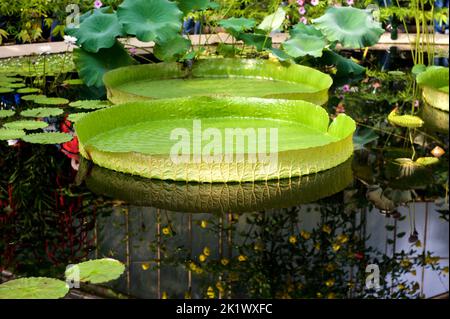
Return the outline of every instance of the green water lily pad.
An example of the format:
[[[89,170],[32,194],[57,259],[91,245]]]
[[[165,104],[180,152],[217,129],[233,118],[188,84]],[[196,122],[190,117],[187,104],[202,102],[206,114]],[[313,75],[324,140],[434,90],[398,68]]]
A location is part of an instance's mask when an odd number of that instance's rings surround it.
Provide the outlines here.
[[[16,89],[19,88],[23,88],[27,86],[23,83],[10,83],[6,85],[5,86],[5,87],[10,88]]]
[[[39,93],[41,90],[37,88],[22,88],[17,90],[17,93],[24,94]]]
[[[105,74],[104,80],[109,100],[116,104],[132,101],[147,99],[156,99],[211,95],[272,98],[291,99],[300,99],[319,104],[325,103],[328,98],[328,90],[332,83],[331,77],[312,68],[295,64],[283,65],[276,61],[262,60],[227,59],[217,59],[197,60],[190,70],[179,63],[160,63],[126,67],[111,71]]]
[[[18,120],[20,121],[9,122],[4,124],[4,127],[10,129],[16,129],[35,130],[45,128],[49,124],[43,121],[27,120]]]
[[[388,121],[392,124],[396,125],[397,126],[409,128],[416,128],[421,127],[424,123],[424,122],[420,117],[413,115],[406,114],[404,115],[399,115],[396,108],[388,115]]]
[[[265,17],[262,22],[258,25],[258,29],[266,31],[268,33],[272,32],[280,28],[282,25],[285,19],[286,13],[282,7],[279,7],[276,12],[272,14]]]
[[[22,140],[29,143],[36,144],[60,144],[68,142],[72,140],[73,136],[69,134],[65,133],[55,132],[46,132],[44,133],[40,133],[30,134],[23,137]]]
[[[295,101],[266,99],[192,97],[188,98],[156,100],[123,104],[88,114],[75,124],[76,131],[80,144],[80,153],[86,158],[103,167],[118,171],[155,179],[184,181],[213,182],[252,181],[293,177],[315,173],[336,166],[349,158],[353,152],[352,136],[356,126],[354,121],[348,116],[341,114],[329,125],[329,117],[325,110],[319,106],[303,101]],[[214,140],[215,161],[204,155],[211,154],[203,148],[194,146],[188,140],[199,131],[214,131],[214,136],[226,136],[233,135],[229,128],[237,129],[238,139],[243,134],[262,134],[260,145],[248,143],[248,149],[228,148],[233,146],[220,137]],[[263,148],[269,152],[268,140],[274,142],[277,138],[277,147],[271,144],[272,152],[277,159],[273,162],[262,156],[258,161],[254,158]],[[181,131],[185,140],[181,141],[173,134]],[[173,154],[178,155],[182,150],[185,157],[174,159]],[[270,137],[267,128],[272,128]],[[248,158],[241,161],[242,157]]]
[[[82,85],[84,84],[83,80],[79,79],[68,79],[70,80],[65,80],[63,83],[63,84],[76,86],[77,85]]]
[[[46,95],[36,94],[31,94],[29,95],[25,95],[21,97],[22,100],[27,101],[33,101],[37,99],[44,98],[46,98]]]
[[[11,110],[0,110],[0,119],[3,118],[5,118],[13,116],[15,113],[15,111]]]
[[[73,265],[65,271],[66,280],[73,280],[83,282],[89,282],[93,284],[97,284],[104,283],[114,280],[118,278],[124,273],[125,267],[120,261],[114,259],[108,258],[102,258],[104,259],[91,260],[74,265]]]
[[[26,117],[38,117],[36,118],[44,117],[57,116],[62,114],[63,110],[59,108],[35,108],[31,109],[25,110],[20,113],[21,116]]]
[[[21,138],[26,134],[23,130],[15,129],[10,129],[0,128],[0,140],[13,140]]]
[[[167,0],[126,0],[117,8],[117,13],[120,22],[128,34],[135,35],[140,41],[147,42],[158,40],[159,41],[165,41],[171,38],[181,30],[181,19],[183,15],[175,3]]]
[[[70,101],[64,98],[52,97],[38,97],[34,99],[34,101],[36,104],[49,105],[64,105],[69,103]]]
[[[432,68],[428,68],[425,72],[420,73],[417,77],[417,81],[418,85],[424,89],[422,94],[425,101],[430,105],[443,111],[449,112],[449,68],[439,67]]]
[[[435,157],[421,157],[416,159],[416,163],[421,164],[419,165],[427,166],[434,165],[438,163],[439,163],[439,159]]]
[[[320,29],[330,42],[338,41],[346,48],[362,48],[371,46],[378,43],[379,39],[385,30],[381,27],[381,23],[374,20],[372,14],[369,10],[364,10],[351,7],[331,7],[326,10],[325,15],[313,20],[314,27]]]
[[[69,292],[69,288],[66,282],[52,278],[38,277],[32,277],[28,278],[22,278],[9,281],[0,285],[0,299],[57,299],[62,298]]]
[[[107,71],[115,69],[119,67],[131,65],[135,62],[121,44],[117,40],[113,47],[106,49],[100,49],[98,53],[91,53],[79,48],[74,49],[73,58],[78,70],[79,76],[87,86],[103,87],[103,76]]]
[[[5,94],[14,92],[14,89],[13,88],[5,87],[0,87],[0,94]]]
[[[91,15],[82,22],[75,33],[75,37],[77,38],[77,43],[81,45],[82,48],[90,52],[97,52],[103,48],[110,48],[116,43],[116,37],[123,35],[122,27],[116,14],[103,13],[99,11],[95,11],[95,13]]]
[[[229,32],[239,33],[242,32],[253,29],[256,25],[256,21],[252,19],[242,18],[228,18],[230,19],[221,20],[218,22],[219,26],[223,27],[224,28]]]
[[[73,113],[68,115],[67,119],[72,122],[74,123],[78,121],[89,113],[85,112],[81,112],[79,113]]]
[[[107,107],[109,107],[108,102],[109,101],[97,100],[80,100],[76,101],[69,103],[70,108],[71,107],[83,109],[99,109]]]

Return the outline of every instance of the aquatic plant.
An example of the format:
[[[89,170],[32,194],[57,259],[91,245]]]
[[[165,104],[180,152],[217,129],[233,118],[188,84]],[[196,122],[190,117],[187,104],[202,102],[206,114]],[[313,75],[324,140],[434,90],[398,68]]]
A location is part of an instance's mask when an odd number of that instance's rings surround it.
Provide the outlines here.
[[[449,68],[437,67],[428,67],[424,72],[420,73],[417,77],[417,82],[423,90],[422,94],[425,101],[426,102],[433,107],[448,112],[449,110]]]

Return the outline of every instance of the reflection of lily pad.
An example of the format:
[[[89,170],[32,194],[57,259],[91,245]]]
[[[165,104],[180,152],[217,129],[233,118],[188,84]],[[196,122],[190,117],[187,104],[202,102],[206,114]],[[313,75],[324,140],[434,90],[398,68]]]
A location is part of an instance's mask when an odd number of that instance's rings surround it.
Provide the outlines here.
[[[25,120],[18,120],[20,121],[9,122],[4,124],[5,129],[6,128],[13,129],[18,129],[33,130],[45,128],[49,124],[43,121]]]
[[[20,113],[21,116],[26,117],[35,117],[39,118],[40,117],[44,117],[57,116],[62,114],[63,110],[59,108],[35,108],[31,109],[25,110]]]
[[[11,110],[0,110],[0,119],[3,118],[5,118],[13,116],[15,113],[15,111]]]
[[[64,105],[69,103],[69,100],[65,99],[66,98],[48,97],[39,97],[33,100],[36,104],[51,105]]]
[[[47,96],[43,95],[35,94],[31,94],[29,95],[25,95],[21,97],[22,100],[27,101],[33,101],[37,99],[44,98]]]
[[[73,265],[65,271],[66,280],[70,280],[84,282],[89,282],[93,284],[105,283],[118,278],[121,276],[125,269],[125,266],[119,261],[114,259],[106,258],[102,258],[104,259],[91,260],[74,265]]]
[[[36,144],[60,144],[68,142],[72,140],[73,136],[69,134],[65,133],[55,132],[46,132],[44,133],[40,133],[30,134],[23,137],[22,140],[29,143]]]
[[[16,129],[10,129],[0,128],[0,140],[12,140],[22,138],[25,134],[26,133],[22,130]]]
[[[40,89],[36,88],[22,88],[17,90],[17,93],[24,94],[39,93],[40,91]]]
[[[62,298],[69,292],[69,288],[66,282],[52,278],[38,277],[32,277],[28,278],[22,278],[9,281],[0,285],[0,299],[57,299]]]

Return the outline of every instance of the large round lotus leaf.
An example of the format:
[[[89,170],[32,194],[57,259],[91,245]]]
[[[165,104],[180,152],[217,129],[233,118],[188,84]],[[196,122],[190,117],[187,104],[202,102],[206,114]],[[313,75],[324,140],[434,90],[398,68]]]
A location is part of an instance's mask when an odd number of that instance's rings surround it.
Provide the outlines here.
[[[98,100],[79,100],[77,101],[76,101],[69,103],[69,106],[82,109],[99,109],[104,108],[109,106],[108,103],[108,101]]]
[[[323,35],[320,30],[318,30],[311,26],[300,23],[291,31],[291,39],[285,41],[282,45],[285,52],[294,58],[301,57],[308,55],[315,57],[321,57],[323,50],[326,45],[326,42]]]
[[[73,58],[78,70],[79,76],[87,86],[103,87],[103,76],[107,71],[115,69],[119,67],[130,65],[134,63],[134,61],[120,43],[116,41],[113,47],[106,49],[100,49],[98,53],[91,53],[79,48],[74,49]]]
[[[192,11],[200,11],[208,9],[217,7],[217,4],[214,3],[209,0],[178,0],[177,3],[179,8],[184,14],[188,14]]]
[[[23,130],[15,129],[8,129],[0,128],[0,140],[13,140],[21,138],[25,135],[25,132]]]
[[[114,259],[106,258],[102,258],[104,259],[91,260],[74,265],[67,269],[65,273],[66,280],[70,280],[84,282],[89,282],[95,284],[105,283],[118,278],[124,273],[125,267],[120,261]]]
[[[86,160],[81,161],[77,177],[78,184],[84,181],[87,187],[96,194],[120,200],[132,205],[154,207],[166,210],[197,213],[225,213],[231,211],[235,213],[259,211],[275,208],[287,208],[316,201],[321,198],[330,196],[342,190],[352,182],[351,158],[344,163],[334,168],[315,174],[294,178],[270,181],[235,183],[216,183],[212,184],[163,181],[144,178],[116,172],[93,165]]]
[[[242,18],[230,18],[228,19],[219,21],[219,25],[224,28],[229,32],[235,32],[237,33],[252,29],[256,24],[256,21],[252,19]]]
[[[158,63],[120,68],[107,73],[104,78],[109,100],[116,104],[145,99],[156,99],[212,95],[271,98],[292,99],[300,99],[319,104],[325,103],[328,98],[328,90],[332,83],[331,77],[312,68],[295,64],[281,64],[275,61],[261,60],[226,59],[207,59],[195,61],[192,70],[179,63]]]
[[[350,59],[342,56],[341,55],[330,50],[323,50],[323,56],[320,58],[320,62],[325,65],[331,66],[333,65],[336,67],[337,71],[336,75],[339,77],[352,76],[362,75],[365,71],[364,67],[356,63]]]
[[[49,105],[64,105],[69,103],[69,100],[65,99],[66,98],[48,97],[38,97],[34,99],[34,101],[36,104]]]
[[[165,41],[171,38],[181,30],[181,18],[183,14],[178,8],[175,3],[167,0],[126,0],[117,8],[117,14],[121,23],[128,34],[135,35],[141,41],[147,42],[156,40]]]
[[[262,22],[258,25],[258,29],[263,30],[267,32],[272,32],[280,28],[282,25],[285,19],[286,13],[283,8],[279,7],[276,12],[272,14],[265,17]]]
[[[107,14],[97,11],[84,20],[80,25],[74,36],[78,39],[77,42],[84,50],[91,52],[97,52],[103,48],[109,48],[114,45],[117,37],[123,35],[122,27],[120,24],[116,14]]]
[[[22,140],[29,143],[36,144],[60,144],[68,142],[72,140],[73,136],[69,134],[65,133],[53,132],[46,132],[44,133],[40,133],[30,134],[23,137]]]
[[[22,278],[9,281],[0,285],[0,299],[57,299],[62,298],[69,292],[69,288],[66,282],[52,278],[38,277],[32,277],[28,278]]]
[[[20,113],[21,116],[26,117],[38,117],[36,118],[44,117],[57,116],[62,114],[63,110],[59,108],[35,108],[31,109],[25,110]]]
[[[103,167],[118,171],[155,179],[206,182],[235,182],[286,178],[314,173],[334,167],[348,159],[353,152],[352,136],[355,129],[355,122],[348,116],[341,114],[329,125],[328,113],[322,107],[303,101],[297,101],[266,99],[191,97],[192,98],[169,99],[123,104],[91,113],[78,121],[75,125],[80,144],[80,153],[86,158]],[[235,134],[237,139],[243,139],[247,133],[254,139],[243,149],[232,142]],[[198,135],[205,131],[210,135],[201,142],[204,146],[198,145]],[[213,142],[214,160],[209,156]],[[273,155],[270,159],[261,155],[269,152]],[[197,142],[191,146],[191,138]]]
[[[0,87],[0,94],[5,94],[14,92],[14,89],[13,88],[5,87]]]
[[[33,101],[37,99],[44,98],[47,96],[45,95],[32,94],[28,95],[25,95],[21,97],[22,100],[27,101]]]
[[[49,124],[43,121],[27,120],[18,120],[20,121],[9,122],[4,124],[4,127],[10,129],[16,129],[35,130],[45,128]]]
[[[15,113],[15,111],[11,110],[0,110],[0,119],[3,118],[5,118],[13,116]]]
[[[22,88],[17,90],[17,93],[24,94],[39,93],[40,91],[40,89],[36,88]]]
[[[254,46],[258,52],[260,52],[266,49],[270,49],[272,46],[272,38],[267,36],[263,34],[251,33],[239,33],[235,35],[236,40],[240,40],[244,42],[246,46],[247,45],[250,46]]]
[[[384,29],[381,28],[381,24],[373,19],[372,13],[368,10],[363,10],[351,7],[330,7],[323,16],[313,20],[314,26],[321,30],[324,35],[332,42],[337,41],[341,43],[346,48],[361,48],[375,45],[379,40],[380,36],[384,33]]]
[[[167,62],[171,62],[176,61],[183,57],[190,48],[191,46],[191,41],[181,36],[177,35],[175,37],[163,42],[157,43],[154,48],[153,53],[159,60]]]
[[[439,68],[428,68],[425,72],[421,73],[417,76],[417,82],[423,89],[423,97],[426,102],[430,105],[441,110],[448,112],[449,110],[449,68],[437,67]]]

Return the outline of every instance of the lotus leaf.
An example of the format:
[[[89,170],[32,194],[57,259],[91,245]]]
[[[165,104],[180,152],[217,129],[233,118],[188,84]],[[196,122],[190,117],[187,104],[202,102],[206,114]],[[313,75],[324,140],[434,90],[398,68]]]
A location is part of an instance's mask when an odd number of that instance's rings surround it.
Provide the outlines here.
[[[191,46],[191,41],[179,35],[166,41],[157,43],[154,48],[153,53],[159,60],[167,62],[171,62],[176,61],[183,57],[190,48]]]
[[[178,0],[177,3],[180,10],[185,14],[187,14],[193,11],[200,11],[205,10],[211,8],[217,7],[217,4],[208,0]]]
[[[231,18],[224,20],[220,20],[218,24],[229,32],[236,33],[238,33],[252,29],[256,25],[256,21],[252,19],[242,18]]]
[[[283,8],[279,7],[276,12],[270,15],[265,17],[262,22],[258,25],[258,29],[266,31],[268,33],[272,32],[280,28],[282,25],[285,19],[286,13]]]

